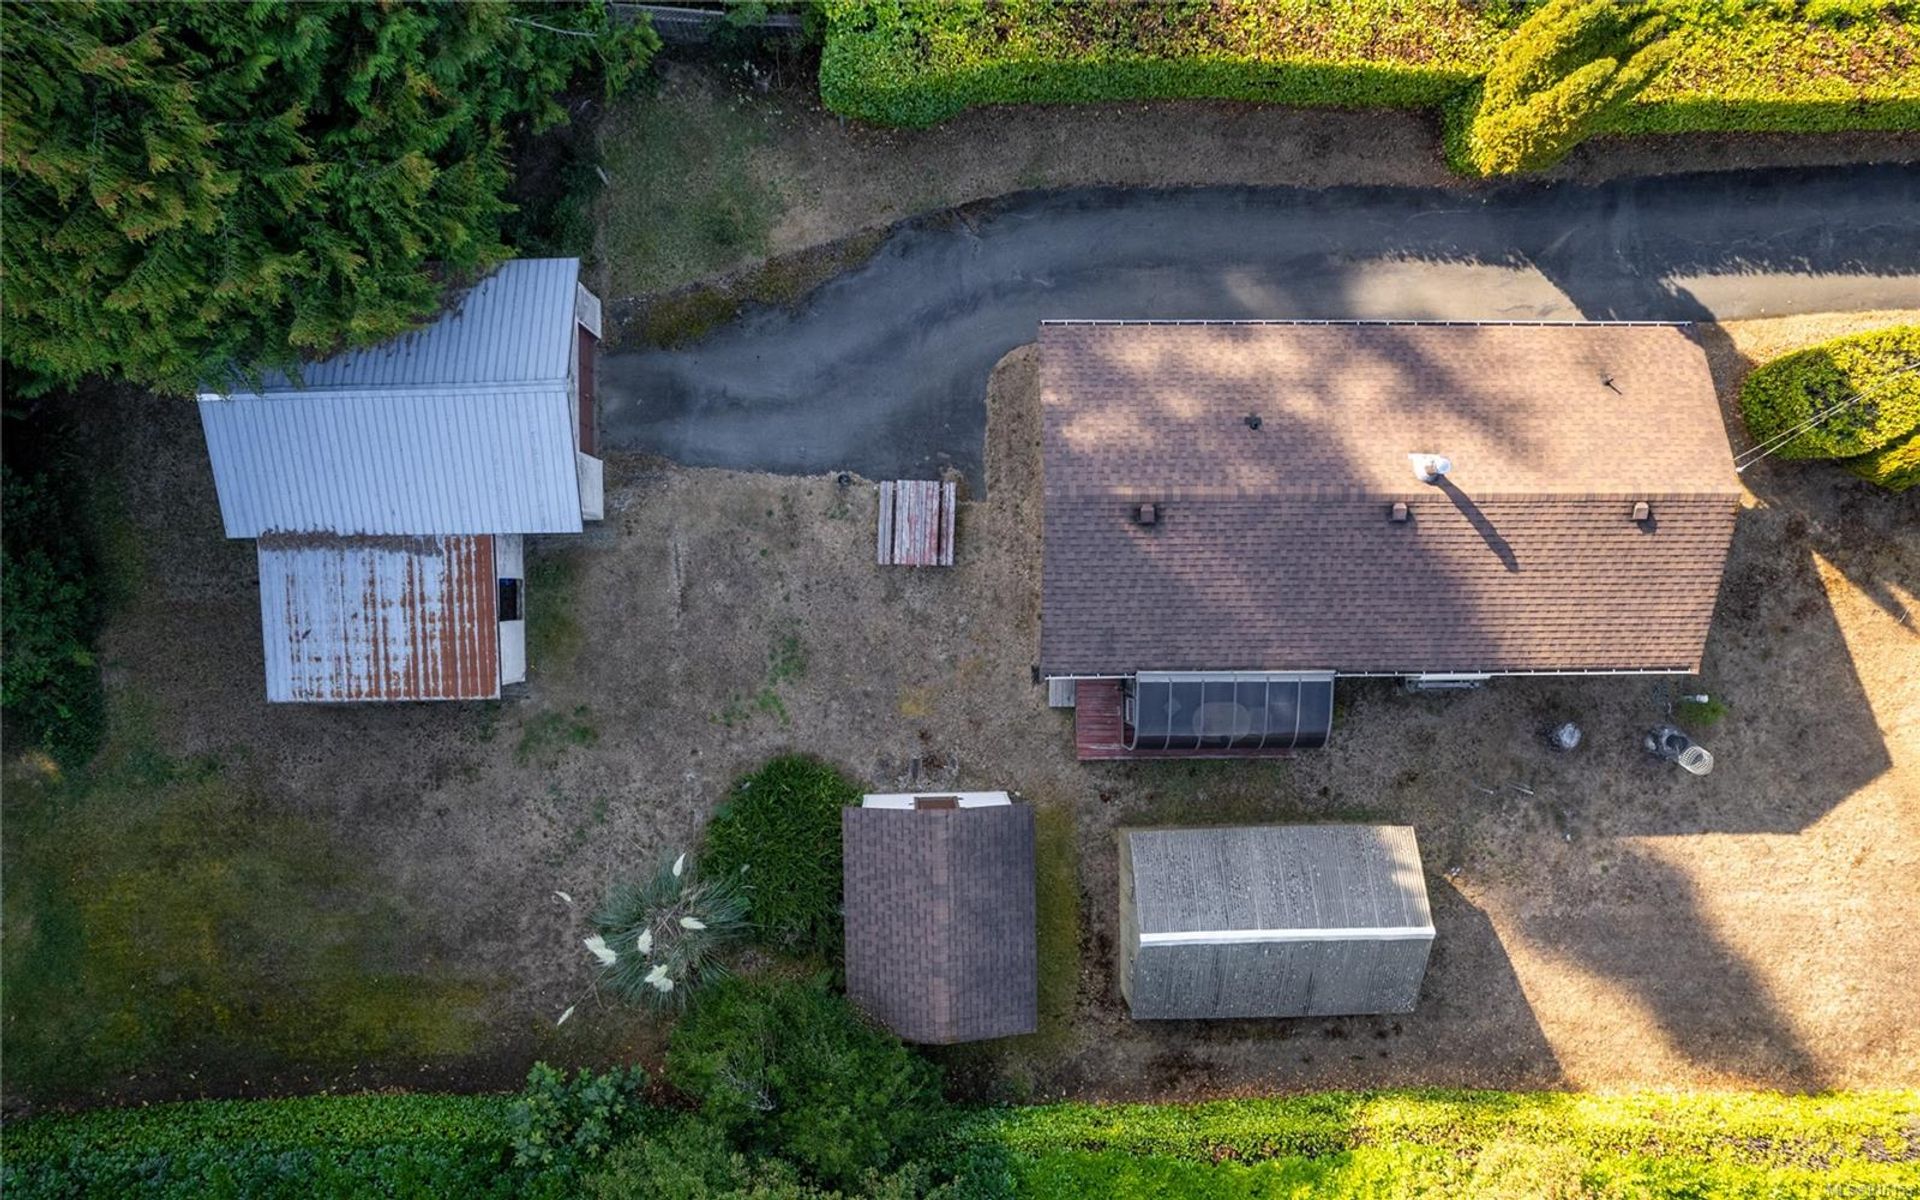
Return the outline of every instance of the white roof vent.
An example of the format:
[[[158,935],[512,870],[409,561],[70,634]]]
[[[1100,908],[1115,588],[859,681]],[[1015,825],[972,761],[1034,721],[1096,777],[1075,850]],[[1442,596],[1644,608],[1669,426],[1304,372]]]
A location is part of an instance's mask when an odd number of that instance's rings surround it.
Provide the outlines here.
[[[1421,482],[1430,484],[1438,482],[1440,478],[1450,473],[1453,467],[1450,459],[1442,455],[1429,453],[1413,453],[1408,456],[1414,474]]]

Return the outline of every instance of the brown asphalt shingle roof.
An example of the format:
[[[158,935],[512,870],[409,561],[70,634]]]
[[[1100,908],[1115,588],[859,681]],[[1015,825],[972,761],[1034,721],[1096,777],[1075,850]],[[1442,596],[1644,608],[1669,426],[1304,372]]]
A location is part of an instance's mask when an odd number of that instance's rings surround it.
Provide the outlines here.
[[[1124,674],[1139,670],[1320,669],[1359,672],[1698,669],[1740,494],[1704,354],[1681,326],[1352,323],[1047,323],[1040,332],[1046,516],[1041,661],[1045,674]],[[1455,468],[1441,487],[1417,482],[1406,458],[1413,451],[1447,454]],[[1156,503],[1155,526],[1131,523],[1130,504]],[[1393,501],[1409,503],[1409,523],[1387,520]],[[1645,526],[1630,519],[1636,501],[1653,507]]]
[[[843,808],[844,902],[847,995],[855,1004],[907,1041],[951,1043],[1032,1033],[1038,1026],[1033,814],[1026,804],[949,809]]]

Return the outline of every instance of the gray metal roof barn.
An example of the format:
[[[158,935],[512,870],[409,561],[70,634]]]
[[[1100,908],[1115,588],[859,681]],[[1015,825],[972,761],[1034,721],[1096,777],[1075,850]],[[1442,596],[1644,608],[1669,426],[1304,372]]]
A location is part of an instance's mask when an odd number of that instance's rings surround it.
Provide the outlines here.
[[[1135,1020],[1355,1015],[1412,1011],[1417,1001],[1434,934],[1414,830],[1405,826],[1309,825],[1120,830],[1121,984]]]

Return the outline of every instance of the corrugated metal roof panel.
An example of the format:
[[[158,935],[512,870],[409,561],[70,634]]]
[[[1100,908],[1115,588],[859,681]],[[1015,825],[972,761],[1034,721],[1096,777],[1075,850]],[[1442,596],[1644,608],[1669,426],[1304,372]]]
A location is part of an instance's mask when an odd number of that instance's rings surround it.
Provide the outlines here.
[[[1417,1001],[1434,933],[1414,831],[1404,826],[1325,825],[1123,830],[1120,835],[1124,897],[1123,989],[1136,1020],[1331,1015],[1411,1011]]]
[[[227,534],[238,539],[276,532],[381,535],[580,532],[582,519],[570,402],[564,386],[476,387],[453,390],[330,390],[266,397],[202,398],[200,408]]]
[[[283,702],[383,701],[492,698],[500,693],[494,541],[491,536],[343,538],[320,536],[276,536],[258,540],[262,620],[268,699]]]
[[[301,369],[303,388],[344,387],[357,388],[428,387],[484,383],[535,383],[567,379],[573,347],[579,262],[578,258],[510,260],[459,298],[431,326],[372,348],[350,352]],[[266,392],[303,390],[281,375],[266,380]]]

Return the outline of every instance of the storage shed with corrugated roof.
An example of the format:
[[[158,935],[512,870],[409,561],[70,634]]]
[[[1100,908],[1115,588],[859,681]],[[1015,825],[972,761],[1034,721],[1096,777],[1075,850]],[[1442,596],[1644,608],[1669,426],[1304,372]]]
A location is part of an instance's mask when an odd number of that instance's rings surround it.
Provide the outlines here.
[[[594,455],[594,357],[600,334],[600,302],[579,283],[576,258],[511,261],[463,293],[430,325],[390,342],[305,366],[296,377],[271,372],[257,383],[202,391],[199,406],[226,534],[257,539],[267,699],[282,702],[483,699],[525,679],[524,534],[577,532],[603,514],[601,461]]]
[[[1322,1016],[1412,1012],[1418,999],[1434,934],[1414,830],[1406,826],[1308,825],[1122,830],[1118,832],[1121,918],[1120,983],[1135,1020]]]

